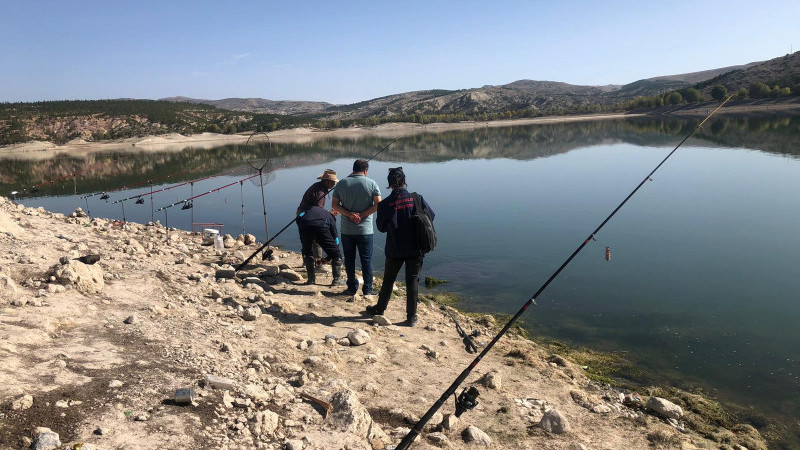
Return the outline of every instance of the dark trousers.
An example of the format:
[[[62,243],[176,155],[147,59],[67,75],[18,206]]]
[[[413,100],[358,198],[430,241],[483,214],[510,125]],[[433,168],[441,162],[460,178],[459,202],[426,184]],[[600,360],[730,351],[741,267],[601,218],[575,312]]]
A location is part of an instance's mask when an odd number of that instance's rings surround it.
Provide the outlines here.
[[[418,286],[421,269],[423,264],[424,256],[420,256],[404,259],[394,259],[386,257],[385,267],[383,281],[380,291],[376,308],[382,315],[385,311],[389,302],[393,288],[394,283],[401,267],[405,264],[405,277],[407,293],[406,296],[406,314],[408,320],[412,319],[417,313],[418,292]]]
[[[372,258],[373,248],[373,234],[363,235],[354,235],[342,234],[341,237],[344,256],[344,264],[347,277],[347,290],[351,293],[357,292],[358,288],[358,282],[355,275],[355,265],[356,249],[358,251],[364,283],[362,288],[362,292],[367,293],[371,291],[373,286]]]
[[[314,258],[312,246],[315,240],[319,244],[325,253],[328,259],[332,261],[337,261],[341,259],[341,253],[336,241],[331,234],[331,230],[326,227],[312,227],[302,226],[298,224],[299,231],[302,248],[301,252],[304,258]]]

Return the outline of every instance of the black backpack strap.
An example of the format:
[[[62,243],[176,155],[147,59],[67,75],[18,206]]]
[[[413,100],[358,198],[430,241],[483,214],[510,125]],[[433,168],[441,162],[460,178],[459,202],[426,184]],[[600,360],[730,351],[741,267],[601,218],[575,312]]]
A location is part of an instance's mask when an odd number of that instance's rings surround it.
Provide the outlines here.
[[[416,210],[418,213],[424,210],[419,196],[418,193],[415,192],[411,193],[415,206]]]

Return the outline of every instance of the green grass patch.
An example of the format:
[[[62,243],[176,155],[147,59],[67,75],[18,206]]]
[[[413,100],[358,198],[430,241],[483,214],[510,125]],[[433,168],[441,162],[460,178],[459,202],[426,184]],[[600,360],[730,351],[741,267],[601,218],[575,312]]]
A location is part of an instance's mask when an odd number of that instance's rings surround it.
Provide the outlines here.
[[[430,276],[426,276],[425,279],[425,284],[426,288],[432,288],[442,284],[445,284],[451,282],[448,280],[444,280],[440,279]]]

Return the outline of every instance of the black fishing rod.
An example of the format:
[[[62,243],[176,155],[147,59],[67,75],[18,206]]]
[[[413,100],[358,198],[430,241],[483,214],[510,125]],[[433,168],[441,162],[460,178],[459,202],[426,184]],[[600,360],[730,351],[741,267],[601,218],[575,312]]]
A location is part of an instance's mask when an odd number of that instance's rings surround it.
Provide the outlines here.
[[[444,306],[440,308],[447,313],[455,324],[458,333],[462,338],[463,343],[465,344],[465,348],[468,353],[476,353],[478,349],[478,345],[475,343],[474,338],[479,336],[479,332],[474,330],[472,334],[467,334],[465,330],[461,326],[451,311]]]
[[[455,394],[456,390],[483,358],[531,305],[537,305],[535,300],[576,256],[580,251],[594,239],[596,235],[627,202],[677,150],[687,140],[696,132],[721,108],[734,96],[729,96],[685,137],[678,144],[631,192],[600,224],[557,269],[485,347],[468,366],[445,391],[442,395],[401,441],[395,450],[407,450],[431,418],[440,408],[449,397]]]
[[[97,168],[98,168],[116,161],[116,159],[108,161],[101,163],[97,163],[80,170],[37,184],[31,187],[31,192],[34,193],[38,192],[40,187],[54,183],[71,177],[76,177],[81,174]],[[23,189],[23,193],[28,190]]]
[[[84,199],[96,196],[101,194],[101,199],[105,200],[109,198],[108,194],[114,192],[129,188],[141,186],[150,183],[152,186],[152,183],[161,181],[180,175],[192,172],[199,169],[191,169],[171,174],[160,178],[153,179],[149,179],[145,181],[119,186],[115,188],[82,196],[80,199]]]
[[[270,243],[281,234],[290,226],[297,221],[300,216],[297,216],[285,226],[277,233],[273,237],[268,239],[265,243],[234,269],[237,272],[247,265],[256,255],[269,246]],[[367,161],[370,161],[387,149],[393,144],[401,138],[397,137],[370,157]],[[325,197],[334,188],[332,188],[325,191],[321,198]]]

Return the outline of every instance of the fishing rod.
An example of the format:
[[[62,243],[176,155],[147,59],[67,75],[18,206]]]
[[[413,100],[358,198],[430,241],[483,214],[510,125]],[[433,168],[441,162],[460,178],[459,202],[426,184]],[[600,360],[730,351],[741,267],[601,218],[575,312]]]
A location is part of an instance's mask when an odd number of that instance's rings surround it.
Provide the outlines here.
[[[441,309],[446,312],[455,324],[458,333],[462,338],[463,343],[465,344],[465,348],[468,353],[476,353],[478,349],[478,346],[473,339],[481,334],[476,330],[471,334],[467,334],[465,330],[461,326],[451,311],[444,306],[442,306]]]
[[[179,187],[205,180],[217,177],[226,175],[241,170],[238,168],[229,171],[208,176],[191,180],[184,182],[178,184],[170,185],[164,188],[149,192],[145,192],[122,199],[116,200],[111,203],[114,204],[127,201],[129,200],[142,198],[146,196],[165,191],[173,189]]]
[[[101,163],[97,163],[83,169],[40,183],[31,187],[31,192],[34,193],[38,192],[40,187],[54,183],[71,177],[76,176],[94,169],[98,168],[116,161],[116,159],[108,161]],[[24,188],[22,192],[26,191]]]
[[[290,226],[297,221],[299,217],[302,217],[302,213],[300,216],[297,216],[279,231],[269,239],[246,259],[234,269],[237,272],[247,265],[256,255],[269,246],[270,243],[281,234]],[[387,149],[393,144],[401,138],[397,137],[371,156],[367,161],[370,161]],[[326,197],[333,188],[326,190],[320,198]]]
[[[171,174],[160,178],[153,179],[149,179],[145,181],[124,185],[111,189],[103,191],[85,195],[78,199],[84,199],[93,197],[101,194],[101,199],[105,200],[109,198],[108,193],[114,192],[134,187],[136,187],[150,183],[152,186],[152,183],[162,181],[176,176],[195,171],[200,169],[191,169]]]
[[[261,174],[255,174],[208,191],[170,204],[157,209],[156,212],[159,212],[180,204],[184,204],[189,207],[185,207],[182,209],[189,209],[193,207],[191,202],[195,199],[221,190],[252,178],[261,176]],[[271,169],[270,172],[285,168],[303,161],[305,158],[293,162],[285,164],[276,168]]]
[[[445,391],[442,395],[401,441],[395,450],[407,450],[431,418],[451,395],[454,395],[459,386],[497,342],[532,304],[537,305],[535,300],[576,256],[585,247],[594,240],[596,235],[627,202],[647,181],[651,181],[652,176],[681,146],[688,139],[695,133],[721,108],[734,96],[729,96],[685,137],[677,145],[628,195],[572,253],[507,323]]]

